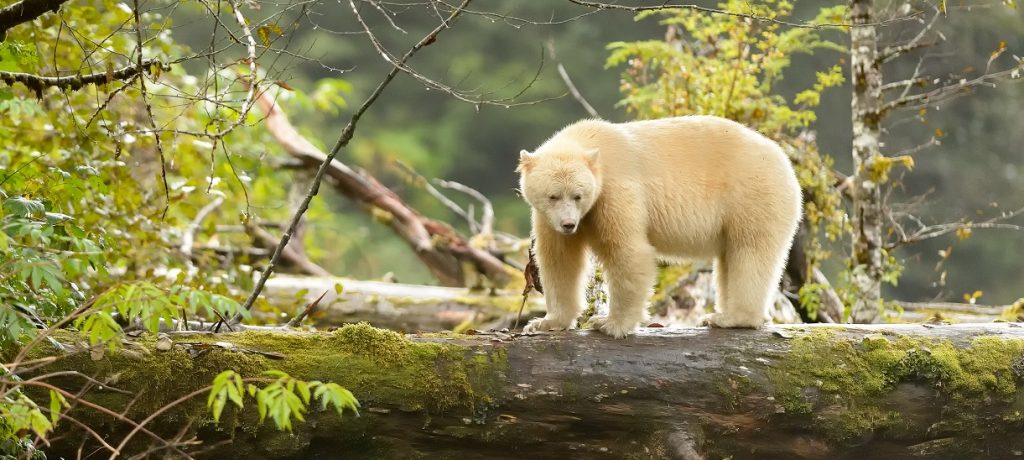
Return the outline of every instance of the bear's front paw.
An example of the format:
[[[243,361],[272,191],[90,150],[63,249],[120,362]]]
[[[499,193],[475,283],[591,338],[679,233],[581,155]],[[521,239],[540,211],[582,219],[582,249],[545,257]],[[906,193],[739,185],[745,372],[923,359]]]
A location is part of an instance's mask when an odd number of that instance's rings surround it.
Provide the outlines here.
[[[592,316],[588,323],[592,328],[617,339],[621,339],[631,332],[635,331],[638,321],[622,321],[617,319],[613,319],[607,316]]]
[[[711,313],[703,316],[698,324],[701,326],[706,326],[712,328],[743,328],[758,329],[765,324],[765,319],[749,318],[745,318],[725,315],[721,313]]]
[[[573,329],[575,321],[574,319],[566,320],[559,318],[545,316],[542,318],[536,318],[530,321],[524,326],[523,331],[524,333],[533,332],[545,332],[551,330],[560,330]]]

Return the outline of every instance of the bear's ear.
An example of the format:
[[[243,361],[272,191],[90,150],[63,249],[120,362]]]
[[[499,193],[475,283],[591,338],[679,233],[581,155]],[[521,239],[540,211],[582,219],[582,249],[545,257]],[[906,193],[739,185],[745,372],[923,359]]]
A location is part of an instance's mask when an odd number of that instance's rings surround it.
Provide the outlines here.
[[[587,150],[584,154],[585,161],[587,162],[588,166],[592,167],[592,168],[596,166],[600,150],[597,148],[592,148],[594,149]]]
[[[516,172],[525,172],[529,171],[532,167],[535,156],[531,153],[524,149],[520,153],[519,163]]]

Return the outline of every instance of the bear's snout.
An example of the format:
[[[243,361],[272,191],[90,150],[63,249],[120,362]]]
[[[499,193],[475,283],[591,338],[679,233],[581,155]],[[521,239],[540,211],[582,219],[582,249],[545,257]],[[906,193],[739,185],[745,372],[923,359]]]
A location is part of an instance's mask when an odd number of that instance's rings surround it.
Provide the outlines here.
[[[571,219],[563,219],[560,224],[562,232],[567,235],[574,233],[577,227],[577,222]]]

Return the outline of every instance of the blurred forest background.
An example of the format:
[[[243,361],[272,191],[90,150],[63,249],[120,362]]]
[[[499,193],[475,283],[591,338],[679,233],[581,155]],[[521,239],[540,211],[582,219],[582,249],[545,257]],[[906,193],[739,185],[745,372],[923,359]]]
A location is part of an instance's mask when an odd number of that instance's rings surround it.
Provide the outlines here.
[[[621,78],[625,66],[609,66],[610,42],[664,39],[667,29],[654,17],[636,20],[630,13],[612,11],[595,14],[567,2],[504,2],[493,17],[467,17],[443,39],[444,50],[425,53],[412,62],[423,73],[501,98],[522,94],[504,105],[466,103],[409,78],[400,78],[368,113],[350,148],[341,155],[351,164],[368,169],[424,213],[452,223],[461,220],[428,195],[405,184],[390,162],[397,158],[425,176],[455,180],[481,191],[494,202],[497,229],[523,236],[529,234],[529,208],[515,195],[517,151],[533,148],[566,124],[589,115],[569,94],[556,66],[560,63],[585,99],[607,120],[624,121],[636,118],[622,104]],[[925,196],[917,215],[928,223],[983,219],[1024,205],[1024,134],[1020,109],[1024,101],[1024,85],[1009,83],[940,105],[923,120],[909,114],[888,128],[886,150],[896,152],[919,145],[939,130],[941,143],[917,153],[914,171],[901,179],[893,200],[906,201]],[[1010,304],[1024,294],[1024,234],[1012,231],[987,230],[961,241],[954,234],[903,249],[906,267],[897,286],[886,286],[888,296],[904,300],[962,300],[963,293],[984,292],[983,303]],[[336,274],[367,280],[391,272],[402,282],[431,283],[432,277],[402,242],[373,222],[342,196],[326,193],[311,217],[305,245],[313,259]],[[313,93],[327,77],[345,82],[334,87],[348,101],[360,101],[388,66],[362,36],[343,33],[358,29],[348,8],[330,3],[312,6],[309,22],[288,33],[292,47],[321,62],[281,61],[282,80],[302,92]],[[973,75],[1003,43],[1008,50],[1024,50],[1024,12],[1000,2],[950,5],[950,13],[937,27],[950,39],[932,52],[938,75]],[[850,171],[850,82],[825,90],[810,129],[816,132],[820,151],[834,158],[837,170]],[[787,100],[815,82],[815,73],[839,64],[847,74],[847,53],[824,49],[812,54],[796,54],[775,88]],[[293,114],[293,121],[309,138],[329,146],[342,124],[337,111],[306,110]],[[380,16],[369,15],[374,25],[395,48],[432,27],[414,7],[394,17],[407,34],[391,29]],[[197,15],[174,32],[178,40],[194,48],[204,47],[209,26]],[[829,1],[801,1],[794,4],[793,18],[812,19]],[[917,62],[911,60],[892,64],[890,73],[908,76]],[[845,30],[822,30],[823,37],[846,46]],[[267,197],[253,202],[258,208],[275,208],[283,205]]]
[[[1024,321],[1024,84],[1024,12],[1014,0],[849,2],[764,0],[668,7],[662,2],[523,1],[471,2],[468,10],[441,0],[378,1],[374,0],[21,0],[0,5],[0,394],[0,458],[25,457],[39,448],[75,395],[51,388],[48,397],[21,391],[47,378],[21,378],[72,347],[97,361],[146,331],[157,350],[174,346],[163,332],[206,333],[247,319],[296,327],[331,289],[299,277],[279,277],[293,290],[289,312],[262,297],[269,259],[279,258],[276,271],[326,276],[342,309],[360,303],[379,313],[379,292],[353,295],[360,284],[411,292],[434,300],[430,328],[411,322],[394,327],[404,331],[494,329],[516,325],[529,242],[529,207],[516,195],[518,151],[534,148],[563,126],[590,115],[618,121],[700,113],[726,116],[753,127],[781,143],[792,159],[805,195],[805,217],[776,306],[789,307],[781,321],[868,322],[899,320],[907,302],[958,302],[924,307],[913,320],[957,321],[946,313],[980,312],[973,321]],[[336,383],[300,382],[279,371],[243,389],[242,376],[226,369],[213,379],[208,405],[215,421],[229,401],[240,407],[246,390],[282,429],[315,398],[342,411],[355,408],[354,396]],[[661,269],[652,309],[663,316],[669,303],[696,315],[709,307],[709,287],[698,303],[674,295],[709,274],[695,267]],[[377,280],[491,289],[454,289],[352,281]],[[83,346],[58,340],[66,327],[78,330]],[[381,332],[356,324],[337,335]],[[451,302],[470,314],[452,320]],[[593,288],[588,294],[595,308],[604,298]],[[307,190],[327,174],[315,199]],[[95,436],[116,457],[119,450]]]
[[[369,41],[347,2],[240,3],[237,11],[225,3],[147,1],[138,7],[109,0],[67,3],[60,12],[7,31],[0,52],[0,71],[47,75],[112,72],[137,58],[133,11],[142,11],[146,56],[169,65],[151,65],[149,105],[137,102],[146,89],[135,82],[113,88],[36,88],[15,84],[0,88],[3,188],[10,274],[25,284],[6,286],[5,296],[32,304],[43,298],[56,310],[117,283],[159,275],[240,300],[251,285],[250,267],[201,270],[175,252],[186,234],[207,250],[250,241],[231,227],[260,221],[278,235],[307,187],[312,174],[294,166],[262,125],[255,109],[240,121],[230,107],[248,99],[240,74],[255,69],[299,132],[325,151],[334,143],[350,115],[391,67]],[[679,47],[698,62],[725,62],[736,30],[753,30],[745,40],[777,40],[770,68],[747,63],[743,75],[757,104],[783,109],[759,130],[775,130],[793,140],[811,130],[824,168],[851,174],[849,27],[790,27],[817,18],[841,24],[844,6],[824,1],[727,3],[721,7],[788,18],[789,24],[720,15],[650,14],[590,8],[573,2],[530,1],[480,4],[409,63],[419,72],[458,90],[445,91],[402,73],[365,114],[352,141],[337,157],[348,165],[366,170],[420,212],[468,233],[464,220],[409,179],[408,168],[426,178],[454,180],[481,192],[493,202],[496,230],[523,237],[529,234],[528,207],[515,195],[518,150],[532,149],[565,124],[590,115],[569,91],[559,66],[598,115],[613,121],[693,112],[661,109],[639,80],[665,60],[663,44]],[[1007,305],[1024,295],[1024,234],[1012,229],[974,229],[970,225],[1024,207],[1024,135],[1020,117],[1024,87],[1009,79],[975,87],[964,97],[889,116],[883,126],[883,154],[913,153],[913,168],[885,168],[887,204],[924,225],[960,221],[960,230],[893,249],[893,271],[883,297],[908,301],[952,300]],[[929,67],[928,79],[914,86],[966,81],[991,70],[1016,67],[1024,46],[1024,14],[1011,0],[978,3],[879,3],[884,42],[906,42],[934,17],[934,47],[884,65],[893,81],[909,78],[922,62]],[[380,224],[388,217],[368,212],[339,193],[321,191],[307,214],[303,243],[310,259],[337,276],[430,284],[436,281],[404,241]],[[432,3],[356,2],[381,45],[397,54],[437,24]],[[847,237],[824,238],[817,260],[834,285],[839,283],[851,246]],[[252,66],[232,12],[243,11],[253,31],[258,66]],[[226,197],[205,221],[189,224],[217,195]],[[841,205],[832,204],[831,225],[850,225]],[[835,195],[830,173],[807,175]],[[54,261],[48,254],[78,247],[68,260]],[[480,206],[474,199],[448,191],[463,206]],[[33,234],[21,217],[50,230]],[[713,78],[716,71],[695,68],[689,74]],[[66,281],[77,297],[62,295]]]

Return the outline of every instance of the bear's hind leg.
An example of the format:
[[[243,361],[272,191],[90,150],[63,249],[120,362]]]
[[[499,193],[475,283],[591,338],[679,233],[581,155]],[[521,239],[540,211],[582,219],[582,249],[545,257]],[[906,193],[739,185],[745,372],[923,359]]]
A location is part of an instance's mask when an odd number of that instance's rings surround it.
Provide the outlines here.
[[[639,322],[645,319],[646,302],[656,277],[655,249],[648,244],[640,245],[624,244],[612,254],[601,257],[609,283],[609,313],[608,317],[596,316],[591,319],[592,327],[616,338],[621,338],[636,328]]]
[[[773,247],[761,248],[747,246],[727,247],[725,253],[716,267],[722,273],[716,273],[719,283],[717,312],[704,318],[703,323],[713,327],[736,328],[758,328],[766,323],[769,305],[780,279],[786,253]]]
[[[523,332],[529,332],[570,329],[574,327],[577,318],[582,311],[585,275],[587,271],[586,248],[580,236],[566,236],[558,235],[547,229],[537,232],[536,243],[536,256],[539,268],[540,279],[544,292],[547,311],[545,317],[531,320],[524,328]]]

